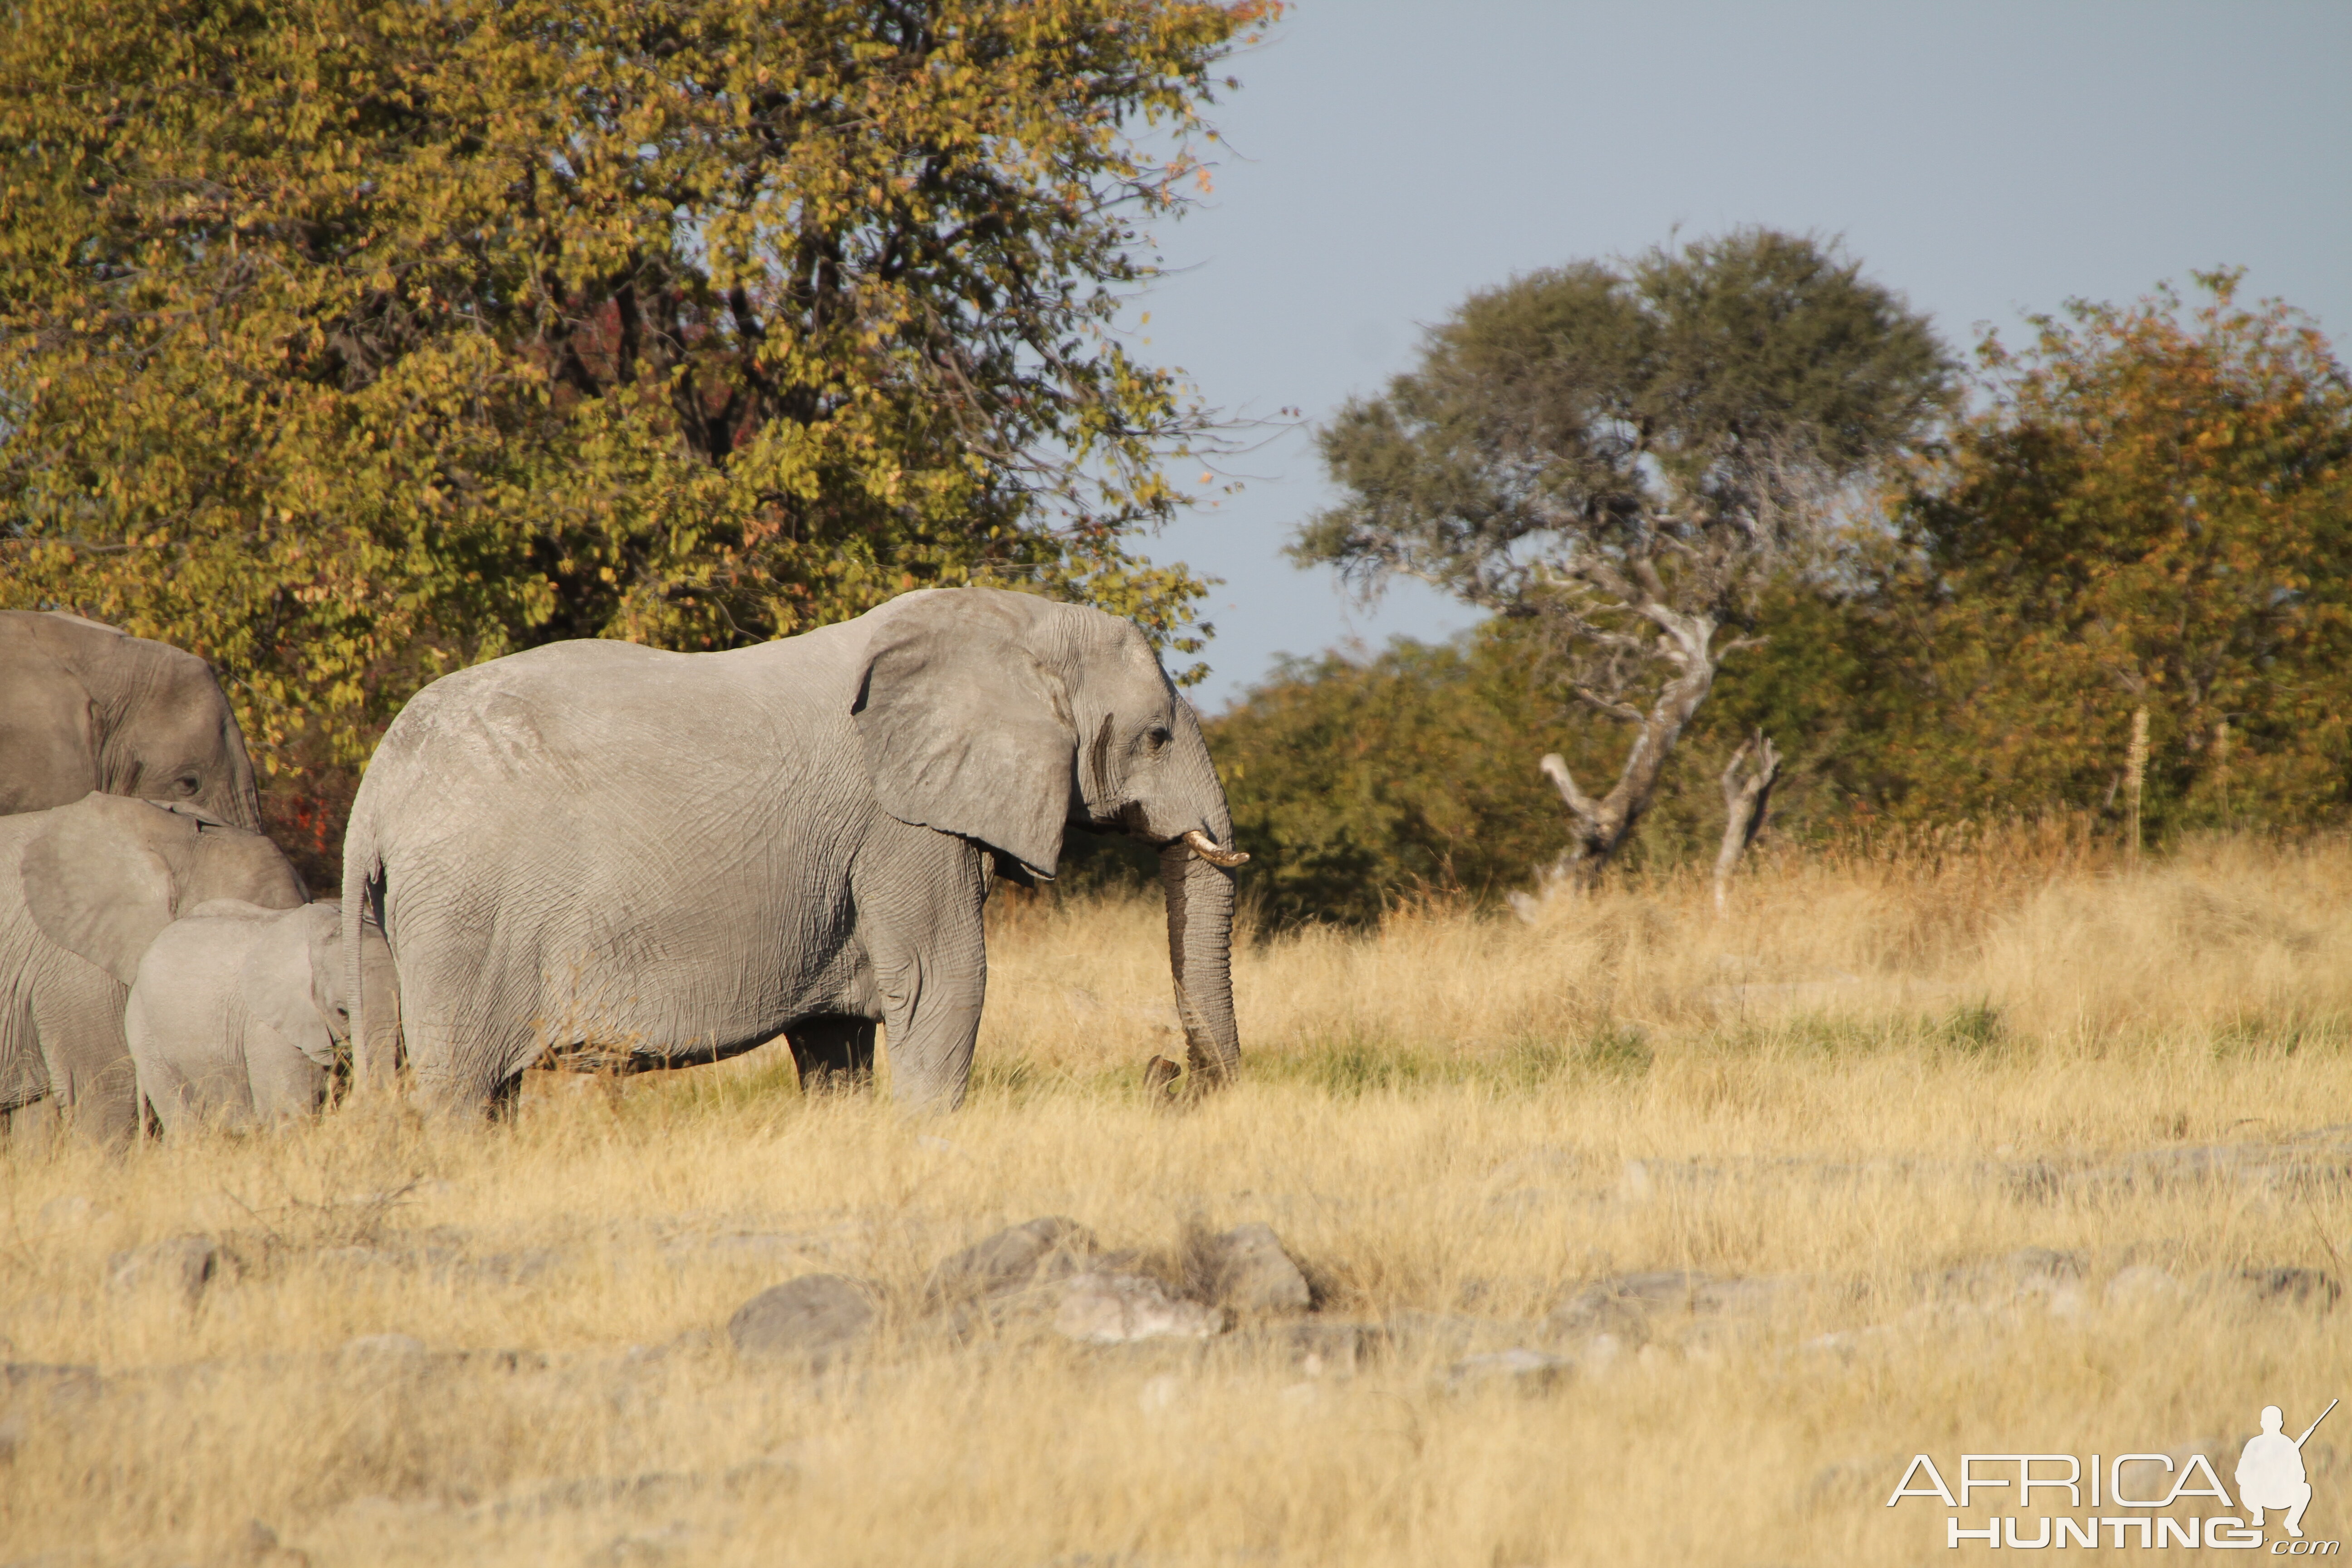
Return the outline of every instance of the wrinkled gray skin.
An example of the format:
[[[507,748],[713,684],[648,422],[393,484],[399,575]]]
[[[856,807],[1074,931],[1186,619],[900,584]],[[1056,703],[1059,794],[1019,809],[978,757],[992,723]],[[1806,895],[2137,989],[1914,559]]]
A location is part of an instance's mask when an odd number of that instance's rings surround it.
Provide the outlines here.
[[[341,959],[340,904],[331,900],[274,910],[234,900],[199,905],[166,928],[150,943],[130,993],[123,1023],[141,1096],[166,1132],[196,1121],[235,1130],[313,1113],[327,1096],[339,1046],[349,1039],[350,1023]],[[364,959],[373,974],[389,976],[389,954],[373,926]]]
[[[214,899],[233,898],[270,909],[289,909],[307,900],[299,875],[268,839],[185,808],[93,792],[71,805],[0,818],[0,1112],[22,1118],[35,1106],[67,1113],[79,1131],[106,1139],[127,1136],[137,1128],[137,1096],[123,1027],[128,988],[150,943],[179,914]]]
[[[547,1052],[623,1066],[711,1061],[787,1033],[803,1078],[870,1073],[877,1022],[887,1026],[895,1095],[913,1110],[949,1110],[962,1101],[986,984],[982,911],[992,865],[1014,876],[1052,877],[1067,826],[1128,831],[1160,847],[1174,979],[1196,1081],[1222,1081],[1239,1063],[1229,971],[1234,878],[1179,842],[1188,829],[1229,845],[1228,808],[1196,721],[1134,626],[1097,611],[993,589],[911,593],[847,623],[743,650],[683,655],[605,640],[557,644],[446,676],[410,702],[383,740],[355,800],[344,852],[346,966],[356,966],[361,914],[375,900],[394,962],[404,1047],[428,1105],[478,1110]],[[362,984],[356,1082],[363,1089],[387,1074],[374,991]]]
[[[0,815],[31,812],[70,804],[92,791],[187,805],[251,832],[261,828],[255,779],[237,723],[212,670],[205,661],[176,648],[59,612],[0,611]]]

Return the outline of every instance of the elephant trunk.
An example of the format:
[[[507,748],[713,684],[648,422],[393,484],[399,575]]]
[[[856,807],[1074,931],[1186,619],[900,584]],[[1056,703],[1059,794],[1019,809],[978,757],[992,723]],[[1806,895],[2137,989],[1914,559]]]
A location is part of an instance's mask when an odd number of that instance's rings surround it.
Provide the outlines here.
[[[233,714],[223,717],[223,750],[228,763],[228,779],[216,813],[234,825],[257,833],[265,832],[256,775],[239,728]]]
[[[1179,838],[1160,850],[1160,876],[1166,898],[1170,953],[1177,1008],[1187,1039],[1190,1067],[1198,1086],[1204,1088],[1223,1085],[1237,1075],[1240,1057],[1232,989],[1231,961],[1234,886],[1233,872],[1213,862],[1186,841]]]

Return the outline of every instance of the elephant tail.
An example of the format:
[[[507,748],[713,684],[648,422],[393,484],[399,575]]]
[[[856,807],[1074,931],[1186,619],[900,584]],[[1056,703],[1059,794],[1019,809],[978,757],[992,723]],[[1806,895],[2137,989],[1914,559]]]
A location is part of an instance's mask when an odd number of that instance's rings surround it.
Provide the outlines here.
[[[391,1088],[401,1058],[400,996],[386,933],[386,874],[364,796],[354,804],[344,843],[341,937],[345,985],[351,1013],[353,1093],[368,1095]]]

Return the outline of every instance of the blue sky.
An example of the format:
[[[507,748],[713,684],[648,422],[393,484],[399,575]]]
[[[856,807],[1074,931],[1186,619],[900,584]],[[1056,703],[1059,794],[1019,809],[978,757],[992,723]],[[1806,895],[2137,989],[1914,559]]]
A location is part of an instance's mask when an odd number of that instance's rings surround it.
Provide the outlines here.
[[[1242,84],[1213,112],[1227,138],[1208,203],[1157,236],[1171,273],[1141,300],[1150,359],[1184,367],[1207,401],[1236,415],[1269,417],[1291,405],[1313,420],[1409,365],[1419,331],[1471,290],[1531,268],[1754,223],[1840,237],[1870,273],[1930,313],[1956,346],[2076,296],[2121,300],[2217,264],[2246,267],[2249,288],[2314,313],[2347,350],[2352,331],[2352,4],[2000,3],[1535,4],[1508,0],[1303,0],[1264,47],[1233,62]],[[1328,571],[1293,569],[1278,553],[1295,523],[1327,500],[1312,445],[1293,433],[1230,465],[1246,489],[1213,510],[1200,507],[1146,543],[1146,553],[1228,579],[1210,601],[1212,679],[1193,696],[1213,711],[1289,653],[1457,630],[1474,618],[1458,605],[1406,584],[1370,611],[1345,599]]]

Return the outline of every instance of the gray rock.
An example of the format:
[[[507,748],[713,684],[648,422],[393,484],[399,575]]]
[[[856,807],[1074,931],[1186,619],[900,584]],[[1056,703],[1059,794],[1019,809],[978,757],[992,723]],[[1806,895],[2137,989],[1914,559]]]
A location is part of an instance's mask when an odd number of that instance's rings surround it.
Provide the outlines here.
[[[929,1307],[950,1306],[1079,1273],[1096,1248],[1096,1238],[1087,1227],[1066,1216],[1044,1216],[1001,1231],[941,1260],[931,1271],[925,1287],[925,1302]]]
[[[1407,1310],[1390,1313],[1381,1327],[1386,1342],[1393,1346],[1400,1355],[1429,1362],[1457,1360],[1493,1342],[1498,1338],[1517,1336],[1524,1325],[1501,1323],[1490,1319],[1458,1314],[1424,1312]]]
[[[1084,1273],[1066,1279],[1052,1324],[1055,1332],[1084,1343],[1107,1344],[1165,1338],[1205,1339],[1215,1335],[1224,1325],[1222,1310],[1195,1301],[1170,1299],[1159,1282],[1142,1275]]]
[[[1710,1280],[1704,1275],[1681,1271],[1654,1271],[1616,1277],[1586,1288],[1550,1314],[1546,1326],[1555,1337],[1580,1339],[1605,1332],[1637,1346],[1649,1340],[1653,1316],[1696,1308]]]
[[[58,1230],[79,1228],[106,1216],[108,1211],[99,1209],[88,1196],[78,1194],[69,1194],[47,1200],[38,1211],[39,1222],[46,1229]]]
[[[1604,1338],[1620,1349],[1638,1351],[1667,1325],[1680,1323],[1685,1333],[1720,1332],[1769,1313],[1798,1282],[1785,1278],[1717,1278],[1690,1271],[1670,1270],[1629,1274],[1598,1281],[1557,1308],[1544,1321],[1549,1338],[1582,1343]]]
[[[458,1271],[471,1279],[508,1286],[521,1286],[561,1266],[565,1255],[554,1249],[536,1247],[509,1252],[493,1253],[462,1262]]]
[[[1575,1369],[1570,1359],[1523,1347],[1515,1347],[1509,1350],[1464,1358],[1447,1369],[1442,1384],[1447,1393],[1466,1394],[1489,1389],[1504,1389],[1521,1394],[1545,1393],[1565,1381]]]
[[[0,1463],[11,1459],[26,1440],[29,1418],[37,1411],[55,1417],[88,1405],[98,1397],[102,1385],[95,1368],[88,1366],[19,1363],[0,1363]]]
[[[311,1256],[314,1266],[328,1273],[341,1276],[397,1267],[399,1259],[392,1254],[367,1247],[352,1246],[321,1249]]]
[[[676,1521],[655,1531],[628,1533],[618,1537],[587,1560],[593,1568],[635,1568],[639,1565],[656,1565],[671,1562],[690,1543],[691,1528],[683,1521]]]
[[[95,1366],[27,1363],[0,1363],[0,1394],[12,1400],[35,1394],[53,1400],[92,1398],[100,1392],[100,1381]]]
[[[2126,1307],[2175,1300],[2182,1294],[2182,1286],[2168,1270],[2151,1265],[2135,1264],[2121,1268],[2109,1279],[2102,1292],[2103,1300],[2110,1307]]]
[[[2325,1311],[2332,1309],[2342,1294],[2342,1287],[2327,1274],[2313,1268],[2289,1266],[2247,1268],[2240,1277],[2252,1289],[2258,1300],[2288,1303]]]
[[[345,1342],[337,1353],[343,1359],[356,1363],[390,1365],[422,1362],[427,1357],[427,1349],[423,1341],[413,1336],[394,1332],[385,1332],[357,1337]]]
[[[110,1255],[107,1268],[109,1292],[124,1297],[170,1294],[193,1308],[220,1270],[219,1247],[205,1237],[186,1236]]]
[[[1393,1339],[1384,1325],[1353,1322],[1328,1322],[1309,1319],[1297,1321],[1257,1323],[1237,1331],[1230,1342],[1238,1352],[1269,1355],[1307,1376],[1350,1377],[1390,1349]]]
[[[752,1360],[797,1362],[819,1371],[857,1350],[874,1332],[876,1311],[872,1298],[860,1283],[837,1274],[806,1275],[765,1290],[744,1304],[731,1316],[726,1331],[738,1355]]]
[[[1305,1276],[1283,1247],[1275,1231],[1267,1224],[1253,1222],[1237,1226],[1211,1238],[1204,1249],[1212,1296],[1216,1301],[1240,1313],[1304,1311],[1311,1305],[1311,1292]]]

